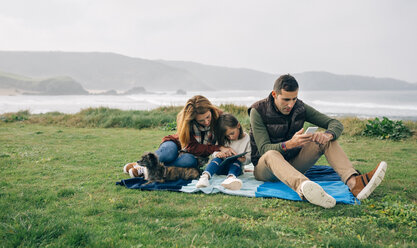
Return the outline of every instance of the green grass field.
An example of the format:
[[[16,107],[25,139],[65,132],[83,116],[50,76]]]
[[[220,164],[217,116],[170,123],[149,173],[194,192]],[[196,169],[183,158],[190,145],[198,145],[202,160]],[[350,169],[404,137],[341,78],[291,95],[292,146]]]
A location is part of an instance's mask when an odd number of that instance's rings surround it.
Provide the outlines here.
[[[303,202],[295,202],[278,199],[248,198],[218,194],[213,195],[131,190],[115,185],[115,182],[129,177],[122,173],[122,166],[128,162],[136,161],[143,152],[156,150],[163,136],[173,132],[160,129],[83,128],[13,122],[9,123],[0,122],[0,247],[7,247],[417,247],[417,154],[417,141],[412,138],[397,142],[357,136],[344,135],[339,141],[358,170],[365,171],[371,170],[381,160],[387,161],[389,167],[384,181],[371,197],[360,205],[340,205],[328,210]],[[328,164],[322,158],[318,164]]]

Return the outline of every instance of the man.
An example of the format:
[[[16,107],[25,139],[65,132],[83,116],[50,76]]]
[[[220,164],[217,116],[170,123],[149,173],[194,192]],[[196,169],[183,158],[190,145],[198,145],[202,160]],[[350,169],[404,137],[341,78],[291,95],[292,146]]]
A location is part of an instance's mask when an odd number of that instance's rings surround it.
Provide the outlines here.
[[[376,168],[367,174],[361,175],[354,169],[348,158],[336,140],[342,134],[343,126],[340,122],[321,113],[298,99],[298,83],[294,77],[288,74],[280,76],[276,81],[273,90],[268,97],[253,104],[248,110],[251,126],[250,136],[252,149],[251,158],[255,168],[254,173],[256,180],[267,181],[282,181],[298,193],[301,198],[306,200],[313,204],[328,208],[334,207],[336,203],[335,199],[329,195],[317,184],[311,181],[303,174],[324,154],[329,163],[347,185],[354,196],[361,200],[367,198],[380,183],[383,179],[387,168],[386,162],[380,162]],[[303,134],[303,126],[306,121],[327,131],[312,134]]]

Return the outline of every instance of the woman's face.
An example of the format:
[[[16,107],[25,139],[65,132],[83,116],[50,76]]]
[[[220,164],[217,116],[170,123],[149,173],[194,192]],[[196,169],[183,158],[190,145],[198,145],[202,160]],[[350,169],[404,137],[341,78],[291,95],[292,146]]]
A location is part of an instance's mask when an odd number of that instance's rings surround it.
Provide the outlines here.
[[[207,113],[201,114],[197,114],[195,118],[196,122],[203,126],[208,127],[210,126],[212,118],[212,115],[210,111],[205,112]]]

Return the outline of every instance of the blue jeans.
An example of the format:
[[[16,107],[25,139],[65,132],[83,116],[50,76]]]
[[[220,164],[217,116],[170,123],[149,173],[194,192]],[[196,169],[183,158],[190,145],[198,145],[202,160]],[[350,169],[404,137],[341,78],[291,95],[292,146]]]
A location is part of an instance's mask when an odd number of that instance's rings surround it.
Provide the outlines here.
[[[207,166],[205,170],[205,172],[209,173],[211,178],[214,174],[221,175],[234,175],[237,177],[242,174],[242,171],[241,164],[237,159],[221,166],[219,165],[222,163],[223,159],[219,158],[213,158]]]
[[[193,167],[197,168],[198,161],[197,160],[195,156],[189,153],[182,153],[180,156],[179,153],[178,146],[172,141],[167,141],[163,143],[162,143],[158,149],[155,153],[158,155],[160,162],[163,162],[165,166],[187,167]]]

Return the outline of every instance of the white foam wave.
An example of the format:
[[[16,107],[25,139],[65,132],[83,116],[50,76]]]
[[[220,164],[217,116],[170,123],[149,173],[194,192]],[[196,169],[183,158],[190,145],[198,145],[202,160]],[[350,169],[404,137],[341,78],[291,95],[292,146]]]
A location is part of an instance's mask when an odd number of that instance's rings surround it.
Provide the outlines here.
[[[358,108],[379,109],[383,109],[402,110],[406,110],[417,111],[417,106],[409,105],[392,105],[373,103],[366,102],[360,103],[339,102],[332,102],[319,100],[315,100],[310,102],[313,104],[319,106],[323,106],[340,107],[347,108],[351,107]]]

